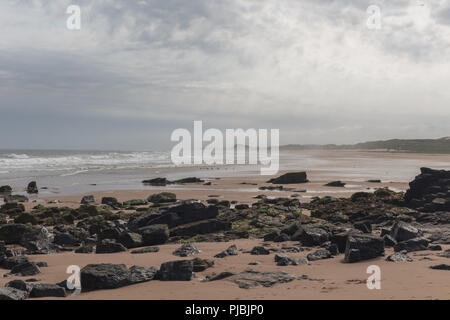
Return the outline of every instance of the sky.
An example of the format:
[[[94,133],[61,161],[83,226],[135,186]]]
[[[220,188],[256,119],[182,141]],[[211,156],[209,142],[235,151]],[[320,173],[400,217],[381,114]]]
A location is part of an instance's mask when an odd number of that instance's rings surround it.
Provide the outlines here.
[[[178,128],[193,130],[193,120],[202,120],[204,128],[280,129],[280,144],[340,144],[392,138],[435,138],[450,136],[450,0],[413,1],[407,0],[139,0],[1,0],[0,8],[0,148],[136,150],[168,150],[173,144],[170,140],[171,131]],[[67,8],[77,4],[81,10],[81,30],[69,30]],[[366,9],[373,4],[380,8],[380,28],[376,29],[366,26],[373,13]]]

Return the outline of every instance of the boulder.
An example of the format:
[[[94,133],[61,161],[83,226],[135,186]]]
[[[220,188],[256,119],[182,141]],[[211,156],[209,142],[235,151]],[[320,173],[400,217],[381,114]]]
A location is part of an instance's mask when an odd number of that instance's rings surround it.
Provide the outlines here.
[[[152,225],[140,228],[137,232],[142,236],[142,241],[144,246],[151,246],[160,244],[164,244],[169,238],[169,230],[167,225],[163,224],[159,225]]]
[[[320,249],[313,252],[314,253],[309,253],[307,256],[308,261],[314,261],[319,260],[332,258],[332,254],[328,250],[324,249]]]
[[[143,180],[142,183],[154,186],[166,186],[166,185],[171,182],[169,181],[165,178],[155,178],[153,179]]]
[[[0,287],[0,301],[4,301],[8,300],[12,301],[17,300],[23,300],[27,298],[28,296],[28,292],[9,287]]]
[[[391,234],[390,235],[398,242],[404,241],[422,236],[423,234],[420,230],[416,228],[411,225],[404,222],[396,222],[392,228],[391,230]]]
[[[160,248],[158,247],[153,246],[151,247],[147,247],[136,249],[130,252],[132,254],[137,254],[154,253],[159,252]]]
[[[402,252],[397,252],[388,256],[386,259],[386,261],[395,262],[412,262],[413,260],[408,256],[406,251],[400,251]]]
[[[34,298],[51,297],[66,297],[66,292],[64,288],[58,285],[54,284],[35,284],[31,285],[30,297]]]
[[[291,184],[304,183],[308,182],[306,172],[293,172],[291,173],[287,173],[277,178],[271,179],[267,182],[269,183],[276,184]]]
[[[212,260],[196,258],[195,258],[192,260],[193,264],[193,271],[196,272],[202,272],[207,269],[212,267],[214,265],[214,261]]]
[[[251,253],[253,255],[269,255],[270,253],[270,251],[264,247],[262,246],[256,246],[252,248]]]
[[[186,257],[192,255],[198,254],[202,252],[197,248],[197,247],[195,244],[191,243],[187,243],[185,244],[184,244],[179,248],[174,251],[173,254],[174,255],[182,257]]]
[[[430,266],[431,269],[438,270],[450,270],[450,265],[448,264],[440,264],[438,265]]]
[[[0,267],[5,269],[9,269],[9,270],[16,266],[24,263],[29,262],[29,261],[28,257],[24,256],[10,256],[12,257],[7,257],[2,260],[0,264]]]
[[[238,255],[238,251],[236,245],[232,245],[225,250],[219,253],[214,256],[216,258],[225,258],[223,257]]]
[[[344,262],[351,263],[371,259],[384,255],[384,242],[383,238],[369,235],[348,235],[347,241]]]
[[[153,280],[156,276],[158,271],[155,267],[145,267],[133,266],[129,269],[130,275],[130,280],[131,284],[140,283],[149,281]]]
[[[92,245],[88,245],[84,244],[75,250],[74,252],[80,254],[89,254],[94,252],[94,247]]]
[[[107,205],[114,207],[120,206],[120,204],[117,199],[118,198],[110,197],[103,197],[101,201],[102,204]]]
[[[27,193],[32,194],[36,194],[38,193],[38,189],[36,181],[33,181],[29,183],[27,187]]]
[[[122,244],[115,241],[116,240],[109,239],[105,239],[103,240],[97,244],[96,249],[96,253],[99,254],[107,254],[111,253],[124,252],[128,250],[122,245]]]
[[[129,249],[132,248],[136,248],[142,246],[143,242],[142,237],[140,234],[131,232],[123,231],[119,236],[118,242],[122,244],[124,246]]]
[[[162,281],[190,281],[193,276],[193,260],[180,260],[178,261],[174,261],[163,263],[160,268],[159,273],[159,279]]]
[[[290,274],[283,271],[266,272],[262,272],[251,270],[247,270],[238,274],[231,276],[231,280],[238,285],[241,289],[248,289],[253,288],[258,286],[269,287],[276,286],[274,285],[291,282],[296,279],[296,276]]]
[[[163,203],[167,203],[176,202],[176,196],[174,193],[166,192],[161,192],[163,193],[154,194],[148,197],[148,202],[151,202],[156,204]]]
[[[372,233],[372,227],[370,223],[366,222],[361,222],[357,223],[354,223],[353,226],[356,229],[361,231],[362,232],[366,234],[368,234]]]
[[[171,230],[171,236],[192,237],[201,234],[206,234],[230,230],[232,226],[230,222],[223,221],[215,219],[209,219],[211,220],[206,220],[192,223],[181,226]]]
[[[58,245],[65,246],[78,246],[80,243],[81,242],[72,235],[73,234],[67,233],[56,233],[54,237],[54,241],[53,242]]]
[[[421,237],[419,237],[397,243],[394,247],[395,252],[399,252],[405,250],[408,252],[427,250],[428,244],[429,244],[429,240],[425,238]]]
[[[10,194],[12,192],[12,188],[8,185],[3,185],[5,186],[0,186],[0,194]]]
[[[93,204],[95,203],[95,199],[93,195],[88,195],[83,197],[80,203],[83,205]]]
[[[40,273],[40,269],[36,263],[32,262],[26,262],[16,265],[12,268],[10,273],[15,275],[24,276],[31,276],[36,275]]]
[[[341,181],[333,181],[331,182],[330,182],[326,184],[325,185],[325,186],[332,187],[343,187],[347,184],[345,183],[344,183]]]
[[[387,234],[383,236],[383,240],[384,240],[385,247],[392,247],[396,245],[397,243],[397,241],[388,234]]]
[[[90,264],[81,269],[80,273],[81,279],[81,286],[83,291],[99,290],[106,289],[113,289],[125,286],[131,284],[131,273],[124,264]]]
[[[300,226],[300,227],[291,238],[291,240],[296,241],[300,241],[304,247],[305,246],[310,247],[320,245],[325,242],[329,241],[331,238],[331,234],[327,231],[320,227]]]

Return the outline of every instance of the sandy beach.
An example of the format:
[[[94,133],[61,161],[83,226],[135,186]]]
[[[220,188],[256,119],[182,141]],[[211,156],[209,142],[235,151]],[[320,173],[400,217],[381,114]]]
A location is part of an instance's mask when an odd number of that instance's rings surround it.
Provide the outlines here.
[[[350,264],[343,262],[344,257],[342,253],[330,259],[310,261],[308,265],[290,266],[277,266],[274,262],[274,254],[259,256],[251,255],[245,252],[263,243],[262,238],[251,237],[247,239],[238,239],[227,242],[201,242],[196,244],[202,253],[188,258],[175,257],[172,253],[182,242],[158,245],[160,252],[132,255],[130,251],[110,254],[77,254],[73,252],[65,252],[42,255],[30,255],[30,261],[47,263],[48,267],[41,268],[41,273],[31,278],[38,278],[38,283],[59,283],[67,278],[66,270],[69,265],[75,265],[81,268],[89,264],[104,263],[159,267],[163,262],[195,258],[214,259],[214,266],[202,272],[196,272],[192,281],[151,281],[112,290],[101,290],[82,293],[69,299],[279,299],[450,299],[450,285],[446,271],[429,269],[433,265],[448,263],[448,259],[438,254],[448,249],[450,245],[442,245],[442,251],[421,251],[409,253],[414,262],[389,262],[384,259],[395,251],[386,247],[385,256]],[[270,198],[286,198],[297,199],[302,203],[308,203],[315,197],[331,196],[338,198],[348,198],[356,192],[372,192],[379,188],[388,188],[397,192],[407,191],[409,180],[415,178],[409,172],[419,173],[421,165],[436,166],[450,163],[450,155],[421,155],[362,152],[342,152],[338,153],[324,152],[319,156],[325,163],[332,162],[333,167],[326,167],[322,164],[300,169],[306,169],[310,182],[306,183],[285,185],[283,191],[258,190],[271,185],[267,181],[270,177],[253,174],[216,177],[212,175],[202,177],[210,186],[203,183],[135,189],[98,191],[73,195],[43,194],[31,195],[24,205],[27,212],[38,204],[50,207],[62,207],[79,208],[82,196],[93,195],[98,206],[103,197],[114,197],[120,202],[135,199],[145,199],[151,195],[163,192],[173,192],[179,200],[197,199],[203,202],[212,199],[235,201],[239,204],[252,204],[259,200],[254,198],[260,194]],[[228,279],[211,282],[204,282],[205,277],[213,273],[230,272],[238,273],[250,268],[261,272],[281,270],[297,276],[306,275],[313,280],[296,280],[268,288],[262,287],[242,289]],[[367,269],[372,264],[381,268],[381,290],[369,290],[366,285]],[[237,246],[240,254],[216,260],[213,256],[233,244]],[[3,277],[9,270],[0,269],[0,287],[15,279],[27,279],[18,276]],[[298,246],[299,242],[289,241],[284,243],[266,242],[270,247],[280,249],[284,246]],[[347,183],[345,187],[325,187],[326,182],[337,180]],[[317,248],[310,248],[299,253],[290,254],[291,258],[305,257]],[[404,173],[390,176],[391,171],[402,163]],[[367,172],[366,167],[379,163],[376,173]],[[303,208],[302,213],[309,217],[310,211]],[[371,179],[380,179],[382,182],[366,182]],[[255,260],[259,261],[260,265],[248,265]],[[285,160],[289,167],[293,166],[292,161]],[[283,169],[278,176],[290,171]],[[56,199],[59,203],[47,203]],[[393,169],[388,164],[393,164]]]

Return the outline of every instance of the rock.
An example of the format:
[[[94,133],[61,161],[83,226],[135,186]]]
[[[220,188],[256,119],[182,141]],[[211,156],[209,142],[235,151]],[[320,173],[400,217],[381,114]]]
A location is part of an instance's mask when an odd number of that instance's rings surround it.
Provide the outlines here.
[[[23,300],[27,298],[29,294],[25,291],[19,290],[14,288],[6,287],[0,287],[0,301],[13,300]]]
[[[54,243],[58,245],[65,246],[78,246],[80,243],[81,242],[72,235],[73,234],[65,233],[56,233],[54,237]]]
[[[110,197],[103,197],[101,202],[102,204],[107,205],[114,207],[120,206],[120,204],[117,199],[118,198]]]
[[[383,236],[383,240],[384,240],[385,247],[392,247],[396,245],[397,243],[397,241],[388,234],[387,234]]]
[[[174,261],[163,263],[160,268],[159,275],[159,279],[162,281],[190,281],[193,276],[193,261],[189,260],[180,260],[178,261]]]
[[[169,238],[169,230],[167,225],[163,224],[161,225],[152,225],[144,227],[138,229],[138,233],[142,236],[142,239],[143,245],[147,246],[151,246],[160,244],[164,244]]]
[[[206,280],[209,281],[216,281],[225,279],[230,277],[236,275],[236,273],[230,272],[225,271],[218,274],[213,274],[209,276],[206,277]]]
[[[300,226],[300,227],[291,238],[291,240],[296,241],[300,241],[304,247],[305,246],[310,247],[320,245],[325,242],[329,241],[332,235],[327,231],[321,228],[317,227],[304,226]]]
[[[262,246],[256,246],[251,250],[251,254],[254,255],[269,255],[270,253],[271,252],[264,247]]]
[[[316,250],[316,251],[307,255],[308,262],[309,261],[314,261],[319,260],[332,258],[330,251],[323,249],[319,249],[321,250]]]
[[[5,186],[0,186],[0,194],[10,194],[12,192],[12,188],[8,185],[3,185]]]
[[[362,222],[358,223],[354,223],[353,226],[355,229],[359,230],[364,233],[368,234],[372,233],[372,227],[370,223]]]
[[[397,262],[411,262],[414,260],[408,256],[405,250],[401,252],[397,252],[388,256],[386,259],[386,261]]]
[[[276,237],[277,238],[280,234],[280,230],[274,230],[264,236],[264,241],[274,241]]]
[[[333,181],[331,182],[330,182],[326,184],[325,185],[325,186],[332,187],[344,187],[346,184],[341,181]]]
[[[11,269],[17,265],[23,264],[24,263],[29,262],[29,261],[28,257],[24,256],[13,256],[11,257],[7,257],[0,263],[0,267],[6,269]]]
[[[307,259],[308,258],[300,257],[298,258],[293,258],[292,261],[292,265],[308,265],[309,263]]]
[[[214,261],[212,260],[196,258],[195,258],[192,260],[193,264],[193,271],[196,272],[202,272],[207,269],[212,267],[214,265]]]
[[[123,204],[123,206],[127,207],[134,206],[142,206],[147,204],[148,202],[147,200],[139,199],[134,199],[132,200],[124,201]]]
[[[25,262],[14,266],[11,270],[11,274],[22,276],[32,276],[40,273],[40,270],[36,263],[32,262]]]
[[[146,184],[154,186],[166,186],[166,185],[171,182],[169,181],[165,178],[153,178],[155,179],[143,180],[142,183],[145,184]]]
[[[230,222],[223,221],[215,219],[206,220],[197,222],[190,223],[176,228],[171,230],[171,236],[191,237],[202,234],[208,234],[223,231],[231,230],[232,226]]]
[[[33,181],[29,183],[27,187],[27,193],[32,194],[36,194],[38,193],[38,189],[36,181]]]
[[[436,232],[432,233],[432,234],[429,238],[430,241],[435,244],[450,244],[450,230],[448,231]]]
[[[173,252],[172,254],[177,256],[184,257],[201,253],[201,252],[194,243],[187,243],[185,244],[184,244],[179,248],[174,251]]]
[[[238,251],[236,245],[232,245],[225,250],[219,253],[214,256],[216,258],[225,258],[223,257],[238,255]]]
[[[279,266],[287,266],[291,264],[292,262],[292,260],[288,255],[284,254],[275,254],[274,259],[278,267]]]
[[[306,172],[293,172],[291,173],[287,173],[277,178],[271,179],[267,182],[269,183],[276,184],[291,184],[304,183],[308,182]]]
[[[15,202],[7,202],[0,207],[0,213],[2,213],[10,216],[11,217],[19,215],[25,211],[25,208],[23,204]]]
[[[90,264],[81,269],[80,273],[81,277],[81,286],[83,291],[97,290],[108,289],[113,289],[125,286],[131,284],[131,274],[124,264]]]
[[[329,251],[332,256],[336,256],[340,254],[338,246],[336,243],[331,243],[333,242],[329,241],[327,242],[326,242],[321,245],[325,250]]]
[[[430,241],[422,237],[418,237],[397,243],[394,247],[395,252],[397,252],[405,250],[408,252],[427,250],[428,245]]]
[[[205,181],[195,177],[187,177],[189,178],[185,178],[173,181],[172,183],[175,184],[180,184],[197,183],[202,183]]]
[[[391,236],[398,242],[400,242],[419,237],[421,237],[423,234],[420,230],[416,228],[409,224],[402,222],[396,222],[392,228],[391,231]]]
[[[130,280],[131,284],[146,282],[153,280],[156,276],[158,271],[155,267],[145,267],[133,266],[129,269],[130,275]]]
[[[26,196],[22,195],[5,195],[4,197],[4,201],[8,203],[9,202],[28,202],[29,200]]]
[[[247,204],[239,204],[235,206],[235,209],[240,210],[242,210],[249,209],[249,205]]]
[[[154,253],[159,252],[160,248],[158,247],[144,247],[146,248],[142,248],[131,251],[131,254],[139,254],[150,253]]]
[[[286,234],[284,233],[282,233],[276,237],[275,238],[273,241],[278,243],[290,241],[290,237]]]
[[[174,193],[166,192],[161,192],[163,193],[154,194],[148,197],[148,201],[156,204],[163,203],[164,203],[176,202],[176,196]]]
[[[430,266],[431,269],[438,270],[450,270],[450,265],[446,264],[442,264],[438,265]]]
[[[5,285],[5,287],[12,288],[26,292],[28,297],[30,290],[31,292],[31,287],[25,282],[21,280],[12,280]]]
[[[126,252],[127,250],[121,243],[117,243],[115,240],[109,239],[105,239],[101,241],[101,242],[97,244],[96,249],[96,254],[104,254],[122,252]]]
[[[34,298],[49,297],[66,297],[66,292],[64,288],[55,284],[32,284],[31,287],[30,297]]]
[[[93,195],[86,195],[88,196],[84,196],[81,201],[81,204],[86,205],[90,204],[94,204],[95,203],[95,199]]]
[[[52,241],[52,237],[47,228],[39,226],[31,228],[28,232],[23,233],[19,244],[27,249],[28,249],[28,253],[33,254],[46,254],[50,253],[53,249]]]
[[[91,245],[83,245],[81,246],[75,250],[75,253],[82,254],[89,254],[94,252],[94,247]]]
[[[361,201],[365,201],[373,197],[373,194],[366,192],[355,192],[351,197],[351,201],[354,202]]]
[[[133,248],[141,247],[143,243],[143,240],[141,235],[137,233],[130,232],[124,231],[126,232],[122,232],[119,236],[118,242],[120,243],[128,249]]]
[[[259,286],[267,287],[271,287],[278,284],[290,282],[296,279],[296,277],[290,274],[283,271],[266,272],[262,272],[251,270],[247,270],[231,277],[232,281],[237,284],[240,288],[244,289],[248,289],[253,288]]]
[[[432,245],[428,247],[429,250],[434,251],[442,251],[442,247],[439,245]]]
[[[262,263],[258,261],[252,261],[248,264],[251,265],[259,265]]]
[[[348,263],[371,259],[384,255],[384,242],[383,238],[378,237],[369,235],[348,235],[344,261]]]

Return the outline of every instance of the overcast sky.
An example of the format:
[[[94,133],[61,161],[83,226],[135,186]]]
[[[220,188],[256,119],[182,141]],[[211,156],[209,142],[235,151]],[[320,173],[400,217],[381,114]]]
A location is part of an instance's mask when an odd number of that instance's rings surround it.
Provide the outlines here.
[[[436,138],[450,135],[450,0],[413,1],[405,0],[202,0],[1,0],[0,5],[0,148],[60,148],[162,150],[171,148],[170,133],[177,128],[192,128],[193,120],[203,120],[205,127],[223,128],[280,128],[281,143],[351,143],[369,140],[395,138]],[[66,28],[66,8],[72,4],[81,6],[81,31],[71,31]],[[366,11],[371,4],[381,7],[381,30],[371,30],[365,25],[369,15]]]

